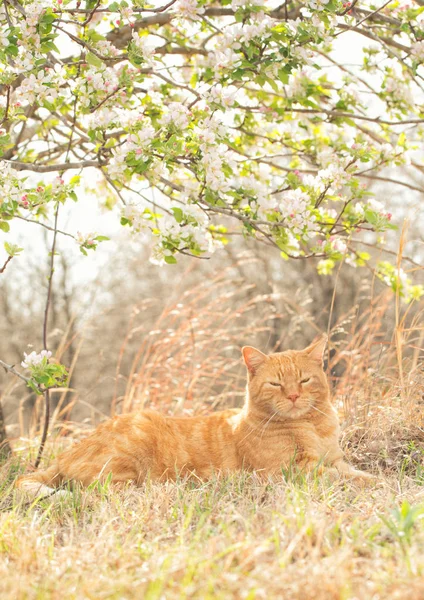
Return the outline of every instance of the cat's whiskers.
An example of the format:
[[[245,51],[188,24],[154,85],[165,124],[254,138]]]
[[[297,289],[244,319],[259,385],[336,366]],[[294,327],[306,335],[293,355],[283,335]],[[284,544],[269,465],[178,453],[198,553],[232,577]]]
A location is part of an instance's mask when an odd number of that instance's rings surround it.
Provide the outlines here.
[[[279,412],[278,408],[271,416],[268,420],[264,427],[262,431],[261,440],[262,440],[264,434],[267,427],[271,421]]]
[[[251,428],[249,424],[248,427],[252,430],[240,440],[240,444],[242,442],[249,437],[253,433],[259,429],[263,422],[264,423],[268,417],[268,415],[265,417],[264,417],[257,427],[252,427]]]
[[[331,416],[327,413],[326,413],[319,409],[315,406],[312,404],[311,403],[311,408],[312,408],[323,415],[327,417],[329,417]]]

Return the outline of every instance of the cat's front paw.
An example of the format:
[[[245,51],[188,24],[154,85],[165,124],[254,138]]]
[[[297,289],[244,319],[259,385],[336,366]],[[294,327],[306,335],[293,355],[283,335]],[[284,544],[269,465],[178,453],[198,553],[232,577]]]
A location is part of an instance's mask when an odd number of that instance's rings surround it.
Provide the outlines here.
[[[352,469],[352,472],[348,474],[348,478],[352,480],[355,484],[361,486],[359,487],[364,487],[377,484],[381,481],[379,477],[367,472],[358,470],[356,469]]]

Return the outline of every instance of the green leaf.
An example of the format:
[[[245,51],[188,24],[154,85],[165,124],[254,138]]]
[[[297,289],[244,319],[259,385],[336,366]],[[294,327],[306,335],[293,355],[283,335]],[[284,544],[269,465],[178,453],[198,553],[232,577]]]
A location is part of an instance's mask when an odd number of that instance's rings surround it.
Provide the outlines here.
[[[90,52],[88,52],[86,56],[86,62],[90,65],[99,68],[103,66],[103,63],[97,56]]]
[[[0,230],[1,230],[7,233],[10,229],[10,227],[8,223],[4,221],[0,221]]]
[[[376,224],[378,220],[377,216],[375,212],[370,210],[365,210],[364,214],[365,216],[366,221],[373,225],[375,225]]]
[[[178,224],[179,222],[180,224],[183,219],[183,212],[180,208],[176,207],[175,206],[172,210],[174,214],[175,220],[176,220]]]
[[[15,256],[19,254],[19,253],[23,251],[23,248],[20,248],[19,246],[12,244],[7,243],[9,242],[5,242],[4,245],[4,247],[6,251],[9,256]]]
[[[279,69],[278,72],[278,77],[280,81],[284,84],[288,84],[289,78],[289,74],[282,69]]]
[[[109,241],[110,239],[109,237],[100,235],[101,236],[98,236],[94,239],[100,242],[103,241]]]
[[[177,263],[177,261],[175,257],[171,255],[169,256],[165,256],[164,259],[167,264],[173,264]]]

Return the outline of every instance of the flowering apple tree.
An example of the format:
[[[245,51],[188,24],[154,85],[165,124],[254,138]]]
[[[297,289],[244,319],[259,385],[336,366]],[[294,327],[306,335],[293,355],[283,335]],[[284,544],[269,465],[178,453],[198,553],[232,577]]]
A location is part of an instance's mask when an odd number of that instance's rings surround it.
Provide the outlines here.
[[[412,184],[391,175],[403,165],[423,171],[415,156],[423,135],[424,36],[423,1],[313,0],[279,2],[272,0],[167,0],[150,2],[137,0],[1,0],[0,11],[0,229],[11,237],[7,244],[8,261],[23,254],[13,241],[13,219],[29,221],[75,239],[76,247],[86,254],[107,238],[99,233],[64,231],[57,226],[58,207],[66,203],[83,202],[84,187],[97,181],[99,201],[115,211],[122,225],[132,232],[150,231],[154,263],[175,263],[181,253],[203,258],[241,234],[278,249],[284,259],[316,258],[319,272],[328,275],[341,260],[353,266],[367,266],[406,299],[418,298],[424,290],[388,260],[374,264],[363,244],[374,234],[375,244],[384,245],[385,231],[396,226],[384,197],[374,197],[367,188],[376,180],[389,180],[402,191]],[[56,378],[39,372],[48,361],[45,357],[38,363],[29,365],[46,386]]]

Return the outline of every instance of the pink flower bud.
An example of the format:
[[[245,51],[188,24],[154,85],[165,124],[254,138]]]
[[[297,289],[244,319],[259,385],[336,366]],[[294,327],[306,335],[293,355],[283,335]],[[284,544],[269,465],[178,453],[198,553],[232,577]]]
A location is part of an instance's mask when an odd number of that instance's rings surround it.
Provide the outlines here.
[[[392,213],[387,213],[387,214],[386,216],[389,221],[392,219]]]
[[[27,195],[25,194],[21,196],[21,201],[23,202],[27,201]]]

